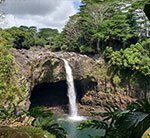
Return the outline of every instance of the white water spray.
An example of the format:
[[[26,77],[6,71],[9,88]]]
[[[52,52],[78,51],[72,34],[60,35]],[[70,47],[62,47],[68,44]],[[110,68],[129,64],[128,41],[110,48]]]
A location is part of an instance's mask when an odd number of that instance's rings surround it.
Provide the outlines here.
[[[76,121],[81,120],[85,119],[84,118],[80,116],[78,116],[78,111],[76,101],[76,94],[74,84],[72,73],[72,70],[70,66],[69,65],[68,61],[64,59],[63,59],[65,67],[66,73],[66,77],[68,88],[69,105],[70,114],[69,115],[69,119]]]
[[[70,115],[68,116],[72,117],[76,117],[77,115],[77,111],[76,96],[76,92],[75,91],[73,78],[72,73],[71,67],[69,66],[68,61],[64,59],[65,66],[66,72],[66,77],[68,88],[68,92],[69,102],[70,106],[69,104],[70,108],[69,106],[70,111]]]

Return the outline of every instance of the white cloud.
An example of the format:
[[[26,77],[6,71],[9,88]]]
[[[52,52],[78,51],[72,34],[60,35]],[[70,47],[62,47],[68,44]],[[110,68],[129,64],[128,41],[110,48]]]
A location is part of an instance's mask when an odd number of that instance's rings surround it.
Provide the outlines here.
[[[39,28],[49,27],[52,28],[56,28],[60,30],[62,29],[69,18],[69,17],[77,12],[77,8],[76,10],[73,3],[75,1],[80,1],[78,0],[5,0],[5,3],[0,6],[0,12],[4,12],[5,14],[5,20],[4,22],[0,24],[0,27],[4,28],[8,28],[14,26],[26,25],[27,26],[36,26]]]

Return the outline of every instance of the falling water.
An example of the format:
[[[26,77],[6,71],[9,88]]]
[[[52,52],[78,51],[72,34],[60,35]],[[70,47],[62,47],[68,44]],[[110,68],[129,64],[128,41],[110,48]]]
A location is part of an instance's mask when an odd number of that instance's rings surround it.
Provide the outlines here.
[[[69,106],[70,111],[70,115],[68,116],[73,117],[77,117],[77,111],[76,96],[76,92],[75,91],[73,78],[72,73],[71,67],[69,65],[68,61],[64,59],[64,61],[66,72],[66,76],[68,88],[68,92],[69,102],[70,106],[69,104],[70,108]]]
[[[78,112],[76,100],[76,94],[74,84],[72,73],[72,70],[70,66],[69,65],[68,61],[64,59],[63,59],[65,66],[66,72],[66,76],[68,88],[69,105],[70,114],[69,115],[69,119],[77,121],[75,120],[83,120],[84,118],[80,116],[78,116]]]

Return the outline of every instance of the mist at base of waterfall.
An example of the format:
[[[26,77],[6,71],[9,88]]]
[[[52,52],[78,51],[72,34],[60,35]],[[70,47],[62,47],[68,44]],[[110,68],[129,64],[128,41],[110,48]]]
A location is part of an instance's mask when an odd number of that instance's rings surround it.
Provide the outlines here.
[[[68,116],[68,118],[67,119],[71,121],[84,121],[85,120],[86,122],[87,118],[86,117],[80,116]]]
[[[86,138],[90,137],[87,135],[96,136],[104,136],[105,131],[103,130],[98,129],[98,130],[91,128],[80,130],[75,129],[81,124],[79,123],[81,123],[91,118],[86,117],[80,118],[81,120],[78,119],[76,120],[69,119],[68,115],[58,116],[55,115],[55,116],[54,120],[62,126],[67,132],[69,136],[69,138]],[[81,115],[80,117],[82,117]]]
[[[104,134],[104,130],[98,130],[91,128],[80,130],[75,129],[82,123],[82,122],[87,120],[88,119],[87,117],[79,116],[78,113],[78,109],[76,101],[76,93],[74,85],[73,75],[72,74],[72,70],[70,66],[68,61],[64,59],[63,59],[66,72],[66,79],[68,87],[68,91],[69,105],[69,115],[65,116],[58,117],[54,119],[57,123],[61,124],[61,125],[67,132],[69,136],[69,138],[87,138],[90,136],[88,135],[95,136],[103,136]]]

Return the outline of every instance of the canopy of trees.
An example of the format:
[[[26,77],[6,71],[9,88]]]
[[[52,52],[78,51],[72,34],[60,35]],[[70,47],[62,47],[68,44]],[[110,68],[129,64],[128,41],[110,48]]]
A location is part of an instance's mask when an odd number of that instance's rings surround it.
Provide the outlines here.
[[[55,49],[60,50],[72,51],[81,53],[86,54],[98,54],[105,58],[106,64],[107,64],[112,75],[112,79],[117,86],[122,84],[125,85],[134,84],[134,86],[139,86],[144,89],[149,89],[150,81],[148,78],[150,75],[150,67],[149,63],[150,59],[149,49],[150,41],[149,39],[150,35],[150,22],[147,17],[149,14],[149,10],[148,8],[149,4],[149,0],[135,0],[137,1],[129,0],[120,0],[122,1],[114,0],[106,0],[102,1],[96,0],[83,0],[81,5],[80,10],[76,15],[72,16],[61,33],[54,39],[52,47]],[[144,11],[147,11],[145,15]]]
[[[49,28],[42,28],[38,30],[40,31],[37,31],[37,27],[33,26],[28,27],[26,26],[22,26],[18,27],[14,27],[7,29],[3,30],[1,29],[2,32],[5,32],[10,35],[4,36],[7,41],[8,38],[8,42],[10,42],[9,39],[13,40],[12,41],[13,47],[19,49],[23,48],[28,49],[33,46],[43,46],[49,44],[49,37],[54,38],[58,34],[58,30]]]
[[[57,36],[54,42],[53,48],[59,49],[63,49],[65,46],[65,50],[78,52],[88,54],[103,53],[107,46],[111,46],[115,50],[119,50],[122,48],[124,49],[137,42],[142,39],[143,40],[149,37],[150,31],[149,27],[149,22],[143,11],[144,6],[147,1],[134,1],[128,0],[116,1],[118,0],[113,1],[107,0],[103,1],[91,0],[83,0],[80,8],[80,12],[73,16],[72,16],[62,32],[59,36]]]

